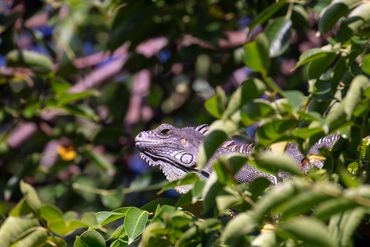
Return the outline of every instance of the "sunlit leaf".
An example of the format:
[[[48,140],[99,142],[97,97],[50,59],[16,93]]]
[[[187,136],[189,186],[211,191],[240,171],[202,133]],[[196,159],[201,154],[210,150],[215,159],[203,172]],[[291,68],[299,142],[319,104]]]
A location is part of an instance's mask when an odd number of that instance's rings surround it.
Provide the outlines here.
[[[320,16],[319,27],[320,32],[322,33],[326,33],[331,30],[339,19],[339,18],[348,14],[353,5],[360,1],[359,0],[356,0],[352,1],[334,1],[328,6],[323,10]]]
[[[370,75],[370,54],[365,55],[362,59],[362,63],[361,67],[363,72],[368,73],[366,74]]]
[[[40,53],[28,50],[24,50],[20,51],[15,50],[13,51],[8,53],[7,57],[8,61],[8,65],[11,66],[27,67],[39,73],[47,73],[52,71],[53,69],[53,64],[49,57],[46,56]]]
[[[20,181],[20,187],[21,191],[24,195],[27,203],[30,207],[31,208],[36,211],[41,207],[42,203],[39,198],[35,189],[30,185],[22,181]]]
[[[298,166],[296,161],[294,159],[287,155],[283,154],[272,153],[268,152],[264,152],[257,155],[255,158],[256,165],[262,170],[273,174],[277,176],[278,172],[283,171],[288,172],[295,175],[302,175],[302,173]]]
[[[105,241],[101,234],[96,231],[91,230],[87,230],[89,231],[86,231],[79,236],[77,236],[75,241],[74,242],[73,246],[76,247],[104,247],[106,246]]]
[[[6,219],[2,224],[0,228],[0,234],[1,244],[5,246],[9,246],[22,238],[33,231],[39,224],[37,219],[35,219],[19,218],[10,216],[6,218]]]
[[[300,55],[299,60],[295,67],[296,68],[297,68],[303,65],[321,58],[328,56],[329,54],[333,54],[333,51],[331,47],[329,46],[325,46],[327,47],[309,49]]]
[[[260,33],[255,40],[248,43],[244,46],[245,52],[245,65],[250,68],[256,71],[261,73],[266,74],[270,66],[269,50],[268,46],[268,42],[265,36],[261,34]]]
[[[324,247],[333,247],[337,246],[335,240],[331,236],[327,227],[320,221],[316,220],[312,218],[304,217],[298,217],[283,223],[278,227],[291,236],[302,241],[306,244],[311,246]]]
[[[228,117],[230,116],[237,110],[244,106],[245,104],[262,95],[266,89],[265,85],[264,84],[261,80],[257,79],[251,79],[244,82],[243,83],[232,95],[230,99],[226,109],[224,113],[224,117]]]
[[[237,127],[235,123],[229,120],[219,120],[215,122],[210,126],[209,132],[200,148],[198,158],[198,167],[202,169],[206,164],[208,160],[212,157],[214,153],[221,144],[227,139],[229,135],[234,134],[236,133],[237,129]]]
[[[138,236],[141,235],[145,228],[148,220],[148,216],[149,216],[148,212],[132,207],[127,212],[126,217],[124,223],[126,232],[129,238],[128,243],[129,241],[129,244],[135,241]]]
[[[238,239],[238,238],[242,238],[245,235],[254,231],[257,225],[257,223],[253,215],[252,214],[244,213],[240,213],[227,224],[223,232],[222,233],[221,239],[227,243],[232,243]]]
[[[40,227],[38,227],[34,229],[34,231],[15,243],[15,246],[20,246],[18,247],[25,246],[44,246],[42,245],[46,244],[47,238],[47,229]]]
[[[266,35],[269,42],[270,43],[269,54],[271,58],[276,57],[282,54],[288,49],[289,45],[289,40],[291,36],[292,31],[291,29],[292,25],[292,21],[288,19],[288,20],[284,17],[278,17],[280,18],[272,19],[269,24],[266,28]]]
[[[360,75],[360,76],[355,77],[352,81],[349,89],[344,100],[344,112],[346,113],[347,119],[348,121],[352,116],[352,114],[355,108],[360,101],[362,97],[361,97],[363,93],[370,85],[370,80],[365,76]]]

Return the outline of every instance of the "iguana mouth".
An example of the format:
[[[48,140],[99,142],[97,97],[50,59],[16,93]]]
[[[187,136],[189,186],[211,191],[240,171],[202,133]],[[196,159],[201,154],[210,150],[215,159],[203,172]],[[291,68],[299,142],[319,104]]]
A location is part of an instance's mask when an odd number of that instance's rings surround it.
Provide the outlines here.
[[[208,177],[209,179],[209,173],[205,171],[196,169],[196,166],[186,167],[173,162],[168,160],[168,159],[161,157],[148,153],[144,152],[140,152],[140,157],[144,160],[151,166],[163,166],[163,163],[172,165],[176,168],[186,173],[193,172],[195,172],[202,177],[207,179]]]

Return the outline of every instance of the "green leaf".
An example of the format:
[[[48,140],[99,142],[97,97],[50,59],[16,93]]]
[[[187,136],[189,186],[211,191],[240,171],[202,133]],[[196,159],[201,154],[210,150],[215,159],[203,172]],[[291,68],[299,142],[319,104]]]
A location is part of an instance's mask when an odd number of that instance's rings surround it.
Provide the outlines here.
[[[86,226],[79,226],[75,228],[71,228],[67,223],[64,218],[63,214],[59,209],[54,206],[50,205],[44,205],[40,208],[39,213],[40,211],[40,216],[45,220],[49,228],[54,232],[62,236],[64,236],[72,232],[77,229]]]
[[[51,86],[54,92],[58,95],[64,94],[65,92],[71,88],[71,84],[62,78],[60,77],[55,77],[51,82]]]
[[[128,246],[128,241],[125,239],[117,239],[111,243],[110,247],[124,247]]]
[[[159,206],[166,205],[175,205],[175,201],[171,199],[167,198],[158,198],[149,202],[140,208],[143,210],[147,211],[151,213],[154,213]]]
[[[266,75],[270,66],[269,50],[268,41],[266,37],[262,34],[259,34],[254,41],[248,42],[250,43],[245,44],[244,48],[245,52],[245,59],[244,61],[246,66],[252,69],[265,75]]]
[[[106,246],[105,241],[102,235],[96,231],[92,230],[88,230],[88,231],[83,232],[81,236],[77,236],[75,241],[73,245],[73,247],[104,247]]]
[[[362,71],[367,74],[370,75],[370,54],[365,55],[362,59],[362,63],[361,66]]]
[[[37,227],[34,231],[15,243],[14,245],[15,247],[32,246],[44,246],[45,243],[46,245],[47,237],[47,229],[41,227]]]
[[[130,244],[135,241],[137,237],[141,235],[145,228],[148,220],[148,216],[149,216],[148,212],[137,208],[131,207],[127,212],[126,217],[124,223],[125,229],[129,239],[128,243]]]
[[[98,212],[95,214],[99,225],[103,226],[121,218],[125,217],[129,207],[125,207],[125,208],[116,209],[115,211],[104,211]]]
[[[26,67],[31,69],[35,72],[40,73],[47,73],[52,71],[53,69],[53,64],[51,60],[46,56],[39,53],[28,50],[14,50],[10,52],[7,55],[8,66],[15,67]]]
[[[224,195],[225,193],[223,189],[224,185],[221,184],[218,179],[215,173],[211,173],[210,177],[207,180],[203,190],[203,195],[204,207],[203,214],[209,213],[210,212],[215,211],[215,204],[216,198],[220,195]]]
[[[309,79],[318,79],[323,73],[327,71],[328,68],[336,58],[336,54],[334,53],[326,53],[325,55],[318,58],[310,62],[309,63],[307,69],[307,74]]]
[[[352,32],[356,34],[357,33],[368,26],[370,21],[370,3],[365,1],[353,10],[349,15],[347,20],[345,21],[348,26],[352,31]]]
[[[345,198],[336,198],[324,202],[322,203],[316,208],[315,213],[316,217],[320,219],[325,220],[338,213],[340,213],[353,208],[356,207],[356,203]]]
[[[10,210],[9,215],[9,216],[20,217],[18,216],[26,215],[32,212],[32,210],[26,201],[26,200],[27,199],[23,198]]]
[[[43,205],[40,209],[39,211],[40,215],[43,219],[47,221],[48,224],[53,224],[60,221],[60,220],[64,221],[63,214],[56,206],[52,205]]]
[[[256,237],[252,242],[252,246],[261,247],[273,247],[277,246],[277,238],[273,229],[266,229],[260,232],[262,233]]]
[[[140,246],[146,247],[157,246],[164,246],[162,247],[169,246],[173,246],[173,242],[172,244],[169,239],[167,234],[167,230],[165,227],[164,223],[160,222],[154,222],[150,224],[149,224],[147,228],[145,230],[142,236],[141,243],[140,241]]]
[[[318,48],[314,48],[306,51],[302,54],[300,55],[299,60],[295,67],[296,68],[313,61],[323,57],[325,57],[329,54],[331,54],[334,52],[331,47],[332,46],[323,46],[325,47]]]
[[[293,198],[285,205],[284,206],[281,211],[282,215],[281,214],[282,219],[285,219],[292,216],[297,215],[304,213],[308,211],[313,207],[317,205],[326,200],[333,198],[333,197],[323,192],[319,191],[308,191],[304,193],[302,193]]]
[[[104,206],[108,208],[109,209],[113,209],[118,207],[121,206],[124,199],[124,193],[122,193],[122,189],[120,188],[118,188],[114,190],[109,191],[112,193],[108,193],[104,195],[100,195],[101,200]]]
[[[57,104],[59,105],[63,105],[87,98],[93,96],[97,97],[99,95],[98,91],[94,90],[86,90],[84,91],[79,93],[75,93],[65,92],[59,95],[57,99]]]
[[[176,246],[188,246],[194,244],[194,242],[201,242],[202,240],[202,233],[203,235],[205,231],[211,231],[212,229],[216,230],[217,229],[218,230],[220,223],[217,219],[206,219],[206,220],[199,222],[196,223],[196,225],[190,228],[185,232],[184,232],[180,238],[176,243]]]
[[[287,139],[288,133],[290,129],[296,128],[297,124],[297,120],[287,119],[270,119],[265,123],[258,128],[256,133],[260,144],[265,145],[269,145],[275,142]]]
[[[289,47],[289,40],[291,36],[292,32],[291,28],[292,26],[292,21],[288,20],[284,17],[278,17],[280,18],[272,19],[267,27],[265,32],[270,44],[269,55],[272,58],[276,57],[284,53]]]
[[[42,203],[39,198],[35,189],[30,185],[22,181],[20,181],[20,189],[22,193],[23,193],[27,203],[30,207],[32,209],[35,211],[37,211],[42,205]]]
[[[217,118],[221,118],[222,115],[224,110],[225,110],[226,104],[227,98],[226,100],[226,95],[222,88],[218,87],[216,89],[216,95],[215,95],[207,100],[205,103],[205,107],[210,114]]]
[[[168,183],[164,185],[158,193],[160,194],[169,189],[175,188],[181,186],[191,185],[193,184],[200,179],[198,175],[194,173],[188,173],[183,177],[179,179]]]
[[[200,148],[198,158],[198,167],[201,169],[207,164],[208,160],[212,157],[214,153],[219,147],[228,137],[228,135],[235,134],[238,128],[236,124],[229,120],[217,120],[210,126],[209,131]]]
[[[241,117],[241,121],[245,126],[249,126],[262,119],[267,117],[271,117],[275,114],[274,109],[271,105],[271,103],[266,100],[260,99],[255,99],[251,102],[247,103],[241,108],[240,113]]]
[[[306,98],[303,94],[302,92],[294,90],[289,90],[291,91],[284,91],[284,97],[287,98],[289,104],[292,108],[293,109],[297,111],[298,110],[306,103]]]
[[[302,191],[306,191],[308,186],[305,181],[300,181],[296,180],[295,183],[291,182],[287,182],[277,185],[270,191],[258,201],[254,208],[254,215],[257,222],[261,222],[264,217],[266,217],[269,212],[285,203],[298,194]]]
[[[322,34],[329,32],[334,26],[339,19],[340,18],[347,15],[354,4],[355,4],[361,1],[359,0],[349,0],[345,1],[334,1],[321,12],[319,23],[319,29]]]
[[[326,132],[332,131],[337,129],[345,123],[346,119],[346,115],[344,109],[344,105],[345,101],[342,101],[342,102],[335,105],[332,108],[326,117],[325,121],[325,125],[324,128]]]
[[[285,154],[280,154],[269,152],[264,152],[257,155],[256,154],[255,160],[257,167],[258,168],[263,171],[276,175],[280,172],[285,171],[295,175],[301,176],[302,172],[299,168],[297,162],[291,157]]]
[[[366,215],[366,209],[359,207],[352,210],[349,210],[343,213],[338,214],[334,215],[330,218],[329,225],[329,230],[332,236],[336,239],[340,246],[346,247],[347,246],[353,246],[353,239],[352,237],[358,226],[362,221],[364,216]]]
[[[307,245],[311,246],[322,247],[333,247],[337,246],[334,239],[332,238],[328,229],[321,221],[312,218],[304,217],[297,217],[284,223],[280,224],[279,229],[286,233],[290,236],[302,241]]]
[[[257,225],[257,223],[255,219],[251,213],[240,213],[230,221],[228,223],[223,231],[221,236],[221,240],[229,244],[231,244],[236,241],[240,238],[242,238],[247,234],[248,234],[254,231]]]
[[[31,232],[39,226],[38,220],[36,219],[20,218],[10,216],[6,218],[6,219],[3,223],[0,228],[0,234],[1,244],[4,246],[9,246],[22,238]]]
[[[263,23],[268,20],[278,11],[288,3],[288,1],[286,0],[280,0],[262,11],[256,18],[254,18],[252,22],[249,26],[250,30],[252,30],[258,25]]]
[[[348,91],[344,100],[344,112],[346,113],[347,119],[347,120],[351,119],[354,110],[361,100],[364,91],[370,86],[370,82],[368,78],[367,77],[363,75],[359,75],[354,78],[351,83]]]
[[[245,105],[245,104],[262,95],[266,89],[264,83],[260,80],[256,78],[245,81],[234,93],[233,93],[230,99],[226,109],[224,113],[224,118],[228,118],[235,112]]]

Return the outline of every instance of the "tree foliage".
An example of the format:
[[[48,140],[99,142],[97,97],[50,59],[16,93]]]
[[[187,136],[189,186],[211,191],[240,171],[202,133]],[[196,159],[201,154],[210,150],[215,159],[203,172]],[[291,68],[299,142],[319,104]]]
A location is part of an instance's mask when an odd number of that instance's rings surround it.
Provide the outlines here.
[[[0,85],[0,162],[1,212],[0,242],[3,246],[188,246],[353,246],[358,240],[354,236],[359,227],[368,227],[370,205],[369,168],[370,152],[369,119],[370,99],[370,43],[370,2],[361,0],[307,1],[127,1],[121,0],[99,1],[66,0],[62,1],[5,1],[0,8]],[[247,158],[234,155],[221,158],[214,165],[214,172],[206,182],[192,173],[177,182],[165,183],[159,172],[139,172],[140,163],[134,150],[133,138],[140,130],[153,127],[160,122],[171,122],[179,126],[213,121],[209,134],[200,149],[198,166],[202,167],[222,143],[231,136],[241,135],[256,142],[256,152]],[[320,137],[337,132],[342,136],[331,151],[321,150],[326,163],[323,169],[312,168],[306,175],[281,151],[287,142],[296,142],[304,155]],[[273,187],[263,177],[248,184],[237,184],[233,177],[245,162],[270,173],[289,172],[295,176]],[[192,184],[194,189],[178,198],[166,198],[162,193],[173,187]],[[278,148],[273,154],[262,151],[271,144]],[[316,157],[307,156],[305,162],[311,163]],[[152,192],[160,189],[160,197]]]

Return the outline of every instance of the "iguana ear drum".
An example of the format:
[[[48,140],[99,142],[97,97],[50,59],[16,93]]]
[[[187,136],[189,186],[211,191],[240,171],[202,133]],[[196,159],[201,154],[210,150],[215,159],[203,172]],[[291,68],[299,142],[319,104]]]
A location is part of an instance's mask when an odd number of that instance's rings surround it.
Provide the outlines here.
[[[195,127],[195,130],[203,134],[204,136],[208,134],[209,126],[210,125],[204,124],[202,125],[198,125],[200,126]]]

